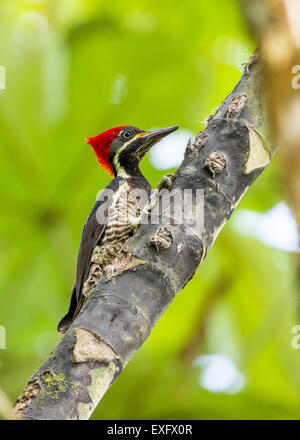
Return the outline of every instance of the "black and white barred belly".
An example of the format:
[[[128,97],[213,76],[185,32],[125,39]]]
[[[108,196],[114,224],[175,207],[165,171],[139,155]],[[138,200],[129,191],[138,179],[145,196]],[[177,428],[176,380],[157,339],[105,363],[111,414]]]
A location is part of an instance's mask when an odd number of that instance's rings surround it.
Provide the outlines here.
[[[137,197],[136,192],[132,191],[129,185],[125,182],[120,187],[116,193],[111,204],[108,208],[108,218],[106,227],[100,244],[95,247],[92,255],[89,275],[83,286],[82,293],[86,296],[102,277],[106,267],[110,264],[122,247],[130,235],[134,234],[139,224],[140,212],[143,207],[140,198]]]

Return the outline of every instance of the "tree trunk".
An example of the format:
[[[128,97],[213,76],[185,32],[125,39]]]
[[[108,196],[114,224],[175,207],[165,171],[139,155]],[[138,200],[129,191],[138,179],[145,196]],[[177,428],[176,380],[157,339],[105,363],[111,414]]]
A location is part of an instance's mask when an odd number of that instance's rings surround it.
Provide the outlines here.
[[[191,223],[191,218],[187,218],[179,225],[164,206],[160,212],[158,224],[142,224],[135,235],[130,238],[114,262],[115,272],[111,279],[101,281],[86,301],[81,312],[53,352],[31,379],[15,405],[15,415],[27,419],[88,419],[103,395],[116,379],[126,364],[148,337],[152,328],[176,295],[192,277],[241,198],[252,183],[270,161],[271,149],[266,140],[262,100],[262,85],[260,67],[255,53],[247,65],[241,79],[231,94],[227,97],[214,115],[208,118],[206,129],[188,143],[184,160],[173,179],[171,193],[175,197],[184,190],[192,191],[192,213],[200,210],[204,217],[203,228]],[[204,199],[197,197],[197,190],[203,191]],[[167,189],[158,194],[161,200]]]

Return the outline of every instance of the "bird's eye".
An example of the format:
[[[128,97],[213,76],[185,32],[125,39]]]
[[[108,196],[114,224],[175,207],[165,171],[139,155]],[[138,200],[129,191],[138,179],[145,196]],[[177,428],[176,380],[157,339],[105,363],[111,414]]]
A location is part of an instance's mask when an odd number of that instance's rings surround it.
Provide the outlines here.
[[[128,139],[132,138],[133,134],[133,132],[129,130],[124,130],[126,131],[122,132],[122,137],[127,140],[130,140]]]

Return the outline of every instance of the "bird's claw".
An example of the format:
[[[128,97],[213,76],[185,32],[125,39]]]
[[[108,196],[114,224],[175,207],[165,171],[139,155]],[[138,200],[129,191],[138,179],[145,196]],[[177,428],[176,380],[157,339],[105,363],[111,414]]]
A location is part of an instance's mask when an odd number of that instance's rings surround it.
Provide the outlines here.
[[[165,175],[164,175],[158,184],[157,188],[160,192],[161,191],[164,189],[168,189],[169,192],[172,188],[172,178],[176,177],[175,176],[174,174],[167,174]]]
[[[159,197],[159,193],[164,189],[166,189],[171,192],[172,186],[172,177],[175,177],[174,174],[167,174],[162,177],[162,178],[158,184],[156,189],[152,191],[151,195],[148,202],[144,208],[143,210],[143,214],[147,216],[148,215],[149,215],[152,209],[153,209],[157,202]]]
[[[151,194],[148,202],[143,209],[143,214],[148,215],[149,215],[151,211],[155,205],[158,199],[158,195],[159,191],[158,189],[154,189]]]

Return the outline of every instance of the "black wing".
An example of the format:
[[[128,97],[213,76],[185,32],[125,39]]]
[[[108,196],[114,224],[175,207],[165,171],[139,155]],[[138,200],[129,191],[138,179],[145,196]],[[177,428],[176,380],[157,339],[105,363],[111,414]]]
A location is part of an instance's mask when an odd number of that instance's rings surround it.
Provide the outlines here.
[[[107,210],[112,200],[112,196],[119,184],[118,179],[113,179],[101,194],[99,199],[94,206],[83,229],[77,261],[76,281],[71,291],[70,303],[68,312],[61,320],[58,325],[58,331],[61,333],[65,333],[73,321],[75,312],[76,310],[76,316],[80,308],[83,303],[82,293],[81,293],[83,285],[87,278],[89,273],[91,263],[91,259],[94,248],[101,242],[107,223]]]

